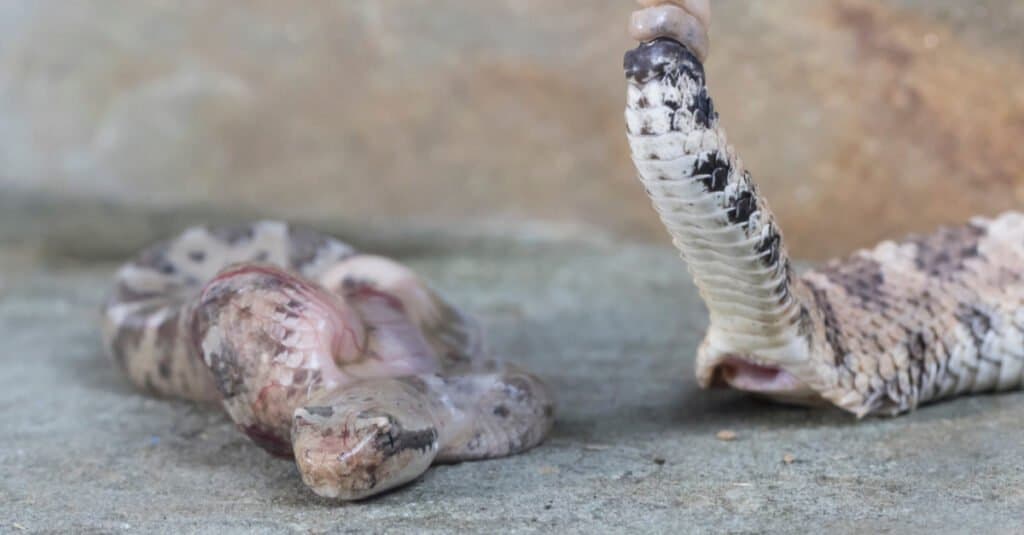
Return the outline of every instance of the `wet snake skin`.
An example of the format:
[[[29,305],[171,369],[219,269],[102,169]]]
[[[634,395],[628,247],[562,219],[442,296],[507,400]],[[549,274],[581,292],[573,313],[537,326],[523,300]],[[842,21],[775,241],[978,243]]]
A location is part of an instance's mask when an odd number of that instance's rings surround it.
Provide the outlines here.
[[[485,359],[477,323],[441,298],[411,270],[387,258],[363,254],[328,236],[280,222],[263,221],[248,225],[220,228],[192,227],[176,238],[151,246],[118,271],[114,290],[103,309],[103,334],[108,352],[136,385],[155,395],[204,402],[220,402],[236,425],[257,444],[276,455],[296,458],[303,480],[319,495],[347,500],[364,498],[418,478],[431,464],[500,457],[524,451],[542,442],[553,421],[553,402],[545,386],[536,377],[513,366]]]

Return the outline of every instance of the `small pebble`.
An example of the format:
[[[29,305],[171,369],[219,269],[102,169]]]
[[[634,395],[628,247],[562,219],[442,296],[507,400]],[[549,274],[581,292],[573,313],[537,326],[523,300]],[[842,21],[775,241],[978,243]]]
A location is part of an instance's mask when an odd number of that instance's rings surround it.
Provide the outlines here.
[[[792,464],[796,459],[794,455],[786,453],[783,457],[783,462],[788,465]]]
[[[716,438],[722,441],[732,441],[736,439],[738,435],[734,431],[730,430],[722,430],[716,433]]]

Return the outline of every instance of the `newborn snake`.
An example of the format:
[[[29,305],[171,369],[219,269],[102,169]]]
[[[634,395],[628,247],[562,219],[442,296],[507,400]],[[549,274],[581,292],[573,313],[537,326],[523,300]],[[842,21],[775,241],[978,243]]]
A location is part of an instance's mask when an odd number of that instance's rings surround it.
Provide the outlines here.
[[[640,179],[694,279],[710,312],[710,326],[697,355],[697,377],[702,386],[727,386],[802,405],[829,402],[856,414],[900,414],[924,403],[963,394],[1019,388],[1024,377],[1024,214],[1013,212],[897,242],[886,242],[798,276],[791,266],[782,235],[765,200],[727,139],[707,89],[702,62],[707,54],[708,0],[639,0],[644,8],[633,15],[632,33],[642,44],[625,54],[624,65],[628,86],[626,117],[629,144]]]
[[[294,456],[304,482],[319,495],[347,500],[364,498],[413,480],[434,463],[502,457],[527,450],[542,441],[552,423],[553,403],[544,385],[535,377],[512,366],[484,360],[478,325],[431,290],[409,269],[386,258],[357,253],[349,246],[322,234],[277,222],[265,221],[243,226],[219,228],[192,227],[174,239],[151,246],[117,272],[115,289],[103,309],[103,335],[110,354],[136,385],[156,395],[199,401],[220,401],[233,421],[257,444],[275,455]]]

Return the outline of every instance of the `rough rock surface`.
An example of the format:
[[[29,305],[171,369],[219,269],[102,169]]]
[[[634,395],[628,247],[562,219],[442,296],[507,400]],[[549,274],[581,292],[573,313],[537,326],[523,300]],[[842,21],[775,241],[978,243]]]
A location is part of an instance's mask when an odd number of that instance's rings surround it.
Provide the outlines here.
[[[800,532],[812,526],[837,532],[964,531],[971,526],[1009,533],[1024,523],[1024,394],[967,398],[925,408],[899,419],[856,420],[839,411],[793,409],[763,403],[732,392],[699,391],[692,376],[692,356],[706,324],[705,312],[674,252],[667,248],[569,239],[545,232],[509,237],[421,234],[413,239],[389,238],[391,250],[485,320],[494,354],[521,361],[550,381],[559,398],[558,420],[549,441],[529,453],[507,459],[437,467],[415,484],[364,503],[339,506],[317,498],[303,486],[292,462],[273,459],[248,441],[216,410],[147,398],[134,391],[100,351],[95,315],[115,264],[134,244],[124,229],[140,240],[168,234],[185,221],[111,212],[109,208],[22,203],[20,212],[0,201],[0,518],[0,533],[160,531],[165,533],[478,532]],[[49,215],[71,222],[51,231],[43,224]]]
[[[430,221],[543,219],[611,230],[617,234],[664,241],[664,234],[635,180],[623,134],[621,54],[630,46],[625,29],[633,1],[348,0],[343,2],[62,0],[7,0],[0,7],[0,185],[176,208],[197,201],[252,208],[276,215],[386,220],[393,214]],[[772,202],[797,256],[822,258],[899,233],[995,212],[1024,202],[1024,32],[1024,3],[1005,0],[782,0],[767,2],[716,0],[709,77],[729,132]]]

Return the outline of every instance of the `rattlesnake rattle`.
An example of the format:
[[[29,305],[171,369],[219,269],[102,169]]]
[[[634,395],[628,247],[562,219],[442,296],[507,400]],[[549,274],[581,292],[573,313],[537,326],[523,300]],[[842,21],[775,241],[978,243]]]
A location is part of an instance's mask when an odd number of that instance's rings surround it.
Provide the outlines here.
[[[150,246],[118,271],[114,289],[103,308],[102,332],[108,352],[137,386],[155,395],[204,402],[220,402],[236,425],[257,444],[275,455],[294,457],[303,481],[318,495],[347,501],[364,498],[412,481],[432,464],[499,457],[524,451],[542,442],[553,422],[553,400],[538,378],[513,366],[485,359],[480,331],[475,321],[444,300],[407,267],[387,258],[359,253],[344,243],[311,230],[270,220],[231,227],[192,227],[175,238]]]
[[[1024,214],[1012,212],[900,241],[888,241],[798,276],[791,266],[781,232],[765,200],[727,139],[709,95],[702,63],[708,55],[709,0],[642,0],[632,19],[631,35],[642,44],[624,55],[624,69],[628,81],[626,117],[628,139],[639,178],[692,275],[710,314],[710,326],[697,354],[697,377],[702,386],[729,386],[789,403],[835,405],[862,417],[870,414],[897,415],[925,403],[964,394],[1020,388],[1024,366]]]

